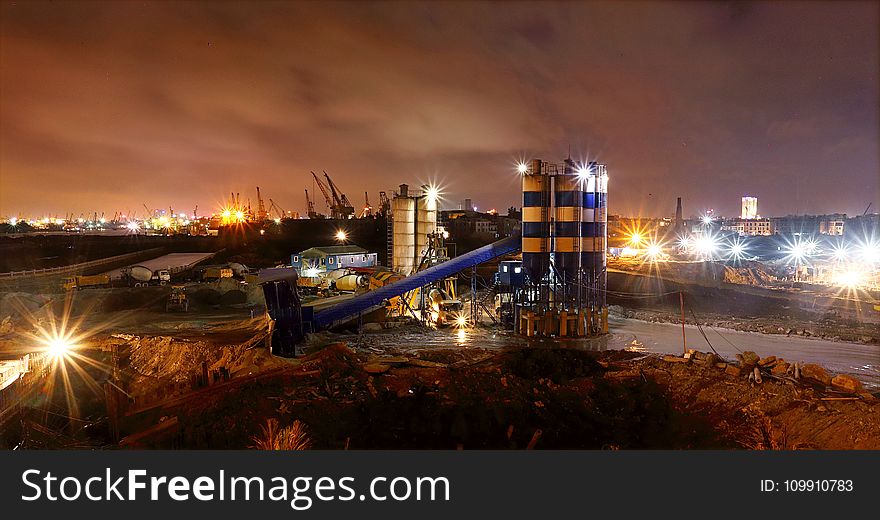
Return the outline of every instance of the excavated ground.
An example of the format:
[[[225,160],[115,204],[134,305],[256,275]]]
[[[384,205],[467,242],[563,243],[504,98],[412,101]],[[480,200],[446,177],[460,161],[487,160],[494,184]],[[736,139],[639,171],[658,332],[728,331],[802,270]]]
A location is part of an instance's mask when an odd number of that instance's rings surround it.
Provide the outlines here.
[[[124,434],[142,431],[174,418],[176,428],[155,436],[140,436],[125,445],[134,447],[247,448],[268,420],[274,418],[283,426],[298,420],[305,424],[314,448],[335,449],[481,448],[492,449],[880,449],[880,407],[874,397],[815,388],[789,376],[772,377],[766,369],[761,384],[697,360],[643,355],[620,351],[593,352],[556,348],[516,348],[500,350],[437,348],[410,354],[356,350],[335,342],[297,360],[266,364],[259,371],[142,407],[124,420]]]

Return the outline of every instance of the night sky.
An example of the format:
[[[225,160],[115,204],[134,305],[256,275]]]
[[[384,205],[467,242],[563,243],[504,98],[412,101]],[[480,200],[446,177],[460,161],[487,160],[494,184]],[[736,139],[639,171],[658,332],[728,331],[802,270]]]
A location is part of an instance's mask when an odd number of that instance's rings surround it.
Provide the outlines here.
[[[762,215],[838,212],[861,214],[869,202],[880,205],[878,54],[880,11],[876,2],[674,3],[308,3],[187,4],[167,2],[116,2],[105,4],[4,2],[0,28],[0,216],[128,211],[173,206],[175,211],[211,213],[231,190],[254,199],[254,185],[287,209],[305,210],[303,188],[313,189],[309,170],[326,170],[358,207],[367,189],[375,206],[379,191],[436,180],[444,186],[447,208],[469,196],[481,210],[521,204],[515,164],[519,158],[587,158],[608,164],[611,213],[667,216],[675,210],[675,196],[683,196],[686,216],[711,207],[725,215],[737,215],[742,194],[758,195]]]

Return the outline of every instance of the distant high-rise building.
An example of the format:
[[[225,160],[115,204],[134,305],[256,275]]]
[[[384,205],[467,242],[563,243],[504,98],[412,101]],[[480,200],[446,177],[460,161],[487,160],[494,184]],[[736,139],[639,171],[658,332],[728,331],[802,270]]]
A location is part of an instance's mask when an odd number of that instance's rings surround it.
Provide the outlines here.
[[[472,201],[473,200],[469,198],[465,198],[461,206],[461,209],[465,211],[474,211],[474,207]]]
[[[742,199],[742,204],[741,219],[754,219],[758,218],[758,211],[757,209],[758,201],[757,197],[743,196]]]

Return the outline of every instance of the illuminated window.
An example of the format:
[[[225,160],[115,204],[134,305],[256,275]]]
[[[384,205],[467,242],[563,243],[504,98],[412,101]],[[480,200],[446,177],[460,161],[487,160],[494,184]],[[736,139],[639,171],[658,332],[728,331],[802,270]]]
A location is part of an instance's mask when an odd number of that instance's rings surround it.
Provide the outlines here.
[[[516,274],[520,274],[522,270],[521,267],[517,267],[514,269],[514,273]]]

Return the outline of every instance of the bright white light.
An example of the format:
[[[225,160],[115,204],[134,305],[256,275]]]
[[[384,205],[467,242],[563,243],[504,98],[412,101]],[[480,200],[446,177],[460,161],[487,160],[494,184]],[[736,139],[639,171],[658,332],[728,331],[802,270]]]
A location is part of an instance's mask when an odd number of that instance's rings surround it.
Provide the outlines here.
[[[701,220],[703,224],[707,225],[711,224],[713,220],[711,216],[707,215],[701,217]]]
[[[850,254],[849,250],[844,244],[840,244],[833,249],[832,254],[833,257],[836,261],[841,262],[845,261],[849,258]]]
[[[696,250],[705,257],[710,257],[719,249],[719,245],[715,237],[708,235],[703,235],[696,239],[695,246]]]
[[[868,243],[860,248],[860,253],[863,260],[864,261],[870,264],[880,263],[880,243]]]
[[[101,224],[105,224],[106,223],[106,219],[103,217],[102,216],[99,220]]]
[[[647,255],[652,258],[654,258],[661,254],[662,250],[662,248],[657,244],[650,244],[647,249]]]
[[[127,224],[126,227],[129,231],[136,232],[141,228],[137,222],[132,221]]]
[[[577,171],[577,176],[582,180],[586,179],[590,174],[590,170],[585,166],[581,166]]]
[[[467,319],[463,316],[459,315],[456,319],[456,325],[459,327],[465,327],[467,324]]]
[[[281,223],[281,219],[279,218],[275,218],[274,221],[276,225]]]
[[[244,220],[244,213],[241,211],[236,211],[235,216],[237,220],[242,221]]]
[[[729,243],[726,252],[728,259],[737,261],[745,259],[746,255],[746,249],[744,244],[738,240],[734,240],[733,242]]]
[[[314,278],[319,276],[320,272],[316,267],[309,267],[303,271],[303,275],[306,277],[310,278]]]
[[[808,241],[797,240],[793,243],[788,245],[786,250],[788,262],[798,264],[809,258],[812,250],[815,250],[815,244],[812,248]]]
[[[690,245],[690,238],[686,236],[684,236],[679,239],[678,243],[680,248],[685,249],[687,249]]]
[[[347,238],[347,233],[343,230],[338,230],[335,235],[336,240],[343,242],[348,239]]]
[[[441,193],[439,187],[431,185],[427,189],[427,198],[429,202],[436,202],[440,199]]]
[[[630,239],[631,243],[636,244],[640,244],[642,240],[642,236],[637,232],[636,232],[634,233],[633,233]]]
[[[9,220],[9,224],[14,227],[15,226],[17,225],[18,221],[19,220],[15,217],[13,217]]]
[[[521,162],[517,164],[517,172],[520,174],[524,174],[528,171],[528,167],[525,163]]]

